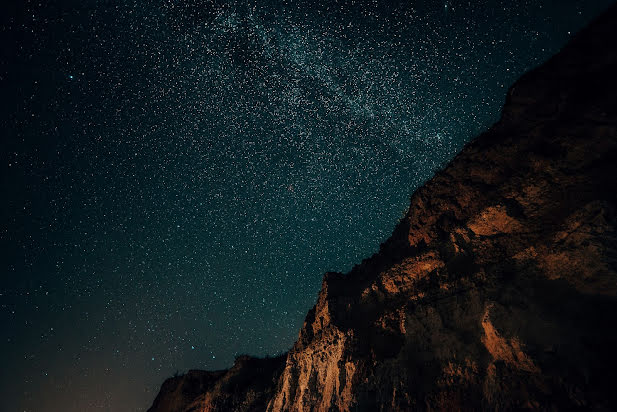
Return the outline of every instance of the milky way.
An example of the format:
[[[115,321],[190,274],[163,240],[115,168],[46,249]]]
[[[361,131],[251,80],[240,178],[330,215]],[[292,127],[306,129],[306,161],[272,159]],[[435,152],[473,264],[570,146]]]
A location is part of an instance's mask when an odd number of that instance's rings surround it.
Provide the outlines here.
[[[311,2],[233,2],[148,0],[139,2],[87,1],[9,6],[2,23],[2,91],[3,168],[2,247],[3,275],[0,285],[1,356],[0,397],[9,410],[144,410],[152,400],[164,378],[191,368],[212,369],[229,367],[236,354],[266,355],[284,352],[292,345],[326,271],[346,271],[376,251],[405,212],[410,194],[477,134],[497,120],[508,87],[519,76],[557,51],[577,30],[611,1],[469,1],[380,3],[369,1],[343,1],[315,7]]]

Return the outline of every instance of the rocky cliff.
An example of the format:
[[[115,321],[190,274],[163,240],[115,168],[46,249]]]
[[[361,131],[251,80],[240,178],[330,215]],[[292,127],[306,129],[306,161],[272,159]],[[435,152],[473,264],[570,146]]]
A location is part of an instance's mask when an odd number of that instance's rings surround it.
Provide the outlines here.
[[[409,211],[377,253],[346,274],[326,273],[315,307],[309,311],[296,344],[285,357],[261,360],[242,357],[230,371],[189,373],[166,381],[150,411],[287,410],[299,411],[406,410],[617,409],[617,193],[617,6],[613,7],[573,39],[560,53],[540,67],[526,74],[510,89],[500,122],[468,144],[448,166],[412,195]]]

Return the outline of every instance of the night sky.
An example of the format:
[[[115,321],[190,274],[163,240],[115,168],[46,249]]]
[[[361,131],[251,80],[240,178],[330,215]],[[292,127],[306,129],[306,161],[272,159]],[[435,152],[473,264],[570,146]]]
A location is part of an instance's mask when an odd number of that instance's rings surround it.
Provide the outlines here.
[[[134,411],[148,408],[165,378],[192,368],[213,369],[230,367],[236,354],[272,355],[287,351],[295,340],[305,314],[314,303],[324,271],[346,271],[376,251],[406,211],[410,194],[469,141],[498,118],[509,84],[559,50],[574,33],[611,3],[605,0],[416,1],[395,4],[358,0],[316,6],[309,1],[231,2],[193,0],[16,1],[3,6],[0,34],[0,112],[2,189],[0,307],[0,411]]]

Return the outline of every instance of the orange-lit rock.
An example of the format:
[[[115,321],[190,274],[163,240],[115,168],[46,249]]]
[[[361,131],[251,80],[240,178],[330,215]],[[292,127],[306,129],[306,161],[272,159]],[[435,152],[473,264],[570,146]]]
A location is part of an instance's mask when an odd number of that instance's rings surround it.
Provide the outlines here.
[[[346,274],[327,273],[314,308],[309,311],[296,343],[284,358],[264,361],[250,360],[223,372],[193,372],[166,382],[150,411],[258,410],[281,411],[351,411],[577,409],[617,410],[617,184],[617,5],[574,38],[556,57],[521,78],[511,89],[500,121],[472,142],[443,170],[412,195],[409,211],[377,253]]]

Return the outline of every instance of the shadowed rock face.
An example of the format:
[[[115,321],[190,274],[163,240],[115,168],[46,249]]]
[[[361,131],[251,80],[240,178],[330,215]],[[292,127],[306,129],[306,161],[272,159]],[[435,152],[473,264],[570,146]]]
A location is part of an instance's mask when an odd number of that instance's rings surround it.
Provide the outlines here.
[[[161,388],[160,392],[149,411],[181,411],[185,412],[218,411],[252,411],[265,410],[273,394],[278,379],[285,364],[285,355],[274,358],[259,359],[246,356],[236,358],[233,368],[227,370],[211,372],[192,370],[185,375],[167,379]]]
[[[510,90],[500,122],[466,146],[452,162],[412,196],[409,211],[377,254],[358,265],[348,274],[327,273],[315,307],[309,311],[297,342],[285,357],[265,360],[248,359],[223,372],[194,372],[166,381],[150,411],[270,410],[319,411],[531,409],[617,409],[617,231],[617,5],[574,38],[563,51],[541,67],[523,76]],[[228,383],[239,376],[237,385]]]

